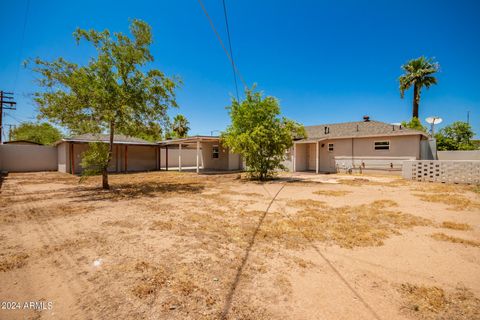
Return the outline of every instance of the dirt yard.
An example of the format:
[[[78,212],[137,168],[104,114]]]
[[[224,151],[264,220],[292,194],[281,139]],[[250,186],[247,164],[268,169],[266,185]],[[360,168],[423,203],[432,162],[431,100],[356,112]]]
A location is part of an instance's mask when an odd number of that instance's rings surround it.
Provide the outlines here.
[[[77,177],[59,173],[10,174],[2,180],[0,202],[0,319],[176,319],[480,319],[480,187],[406,182],[396,177],[328,175],[297,175],[262,184],[248,181],[236,175],[196,175],[192,173],[154,172],[110,176],[113,191],[102,191],[97,177],[80,184]]]

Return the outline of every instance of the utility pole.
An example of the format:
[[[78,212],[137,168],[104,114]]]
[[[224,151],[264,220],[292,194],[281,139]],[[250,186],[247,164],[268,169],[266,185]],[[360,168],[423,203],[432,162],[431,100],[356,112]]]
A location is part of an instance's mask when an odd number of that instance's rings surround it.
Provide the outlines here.
[[[16,110],[15,106],[17,102],[13,101],[13,92],[8,92],[0,91],[0,144],[3,144],[2,137],[3,139],[3,113],[4,109],[7,110]]]
[[[467,124],[469,124],[470,112],[471,111],[467,111]]]

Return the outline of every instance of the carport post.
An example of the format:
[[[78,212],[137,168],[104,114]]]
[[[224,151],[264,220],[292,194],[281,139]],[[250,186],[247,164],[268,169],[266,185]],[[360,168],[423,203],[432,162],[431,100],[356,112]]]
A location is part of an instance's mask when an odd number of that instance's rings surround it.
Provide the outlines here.
[[[200,146],[200,142],[201,141],[197,140],[196,147],[196,171],[198,175],[199,172],[199,156]]]
[[[166,161],[165,159],[166,163],[166,171],[168,171],[168,146],[167,144],[165,148],[166,150]]]
[[[182,165],[181,161],[182,157],[181,158],[182,149],[182,145],[183,144],[179,143],[179,148],[178,161],[179,171],[182,171]]]
[[[319,172],[319,143],[317,140],[316,145],[316,174],[320,173]]]
[[[293,172],[296,172],[296,143],[294,143],[293,148]]]

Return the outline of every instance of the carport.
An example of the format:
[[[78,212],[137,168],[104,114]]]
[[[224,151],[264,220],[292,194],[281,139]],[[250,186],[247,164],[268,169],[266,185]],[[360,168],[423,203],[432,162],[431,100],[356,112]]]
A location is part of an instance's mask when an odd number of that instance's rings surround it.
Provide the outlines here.
[[[195,149],[196,162],[195,169],[198,174],[201,170],[224,171],[241,170],[242,165],[240,155],[229,152],[227,147],[222,146],[220,137],[216,136],[194,136],[190,137],[174,139],[170,139],[159,142],[160,148],[165,149],[165,167],[167,171],[169,169],[168,162],[168,149],[178,149],[178,170],[183,171],[182,160],[184,153],[182,150],[189,149]],[[161,158],[159,163],[162,163]]]

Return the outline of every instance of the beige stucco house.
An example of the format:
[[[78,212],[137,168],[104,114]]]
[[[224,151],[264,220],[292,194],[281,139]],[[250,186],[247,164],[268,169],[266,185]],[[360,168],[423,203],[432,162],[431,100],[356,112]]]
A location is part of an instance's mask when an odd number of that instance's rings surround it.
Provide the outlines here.
[[[287,156],[291,159],[290,163],[290,169],[295,172],[304,171],[313,171],[317,173],[330,172],[336,172],[341,169],[360,168],[366,170],[400,170],[403,162],[409,160],[421,159],[425,157],[424,144],[428,142],[428,136],[423,132],[406,128],[401,126],[370,120],[369,117],[364,117],[364,121],[310,126],[305,127],[307,138],[295,141],[293,149]]]

